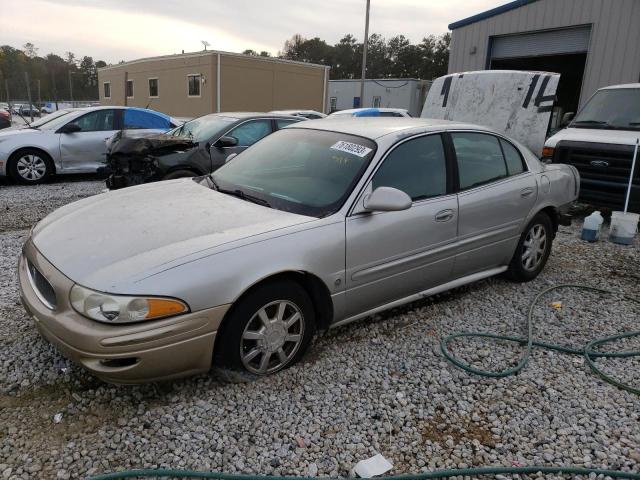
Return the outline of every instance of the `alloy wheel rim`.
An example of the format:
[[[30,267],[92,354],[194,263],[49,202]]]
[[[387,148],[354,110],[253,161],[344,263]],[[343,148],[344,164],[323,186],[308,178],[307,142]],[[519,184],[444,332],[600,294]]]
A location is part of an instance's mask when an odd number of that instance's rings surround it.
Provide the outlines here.
[[[531,271],[536,270],[543,260],[546,249],[547,237],[544,226],[540,224],[535,224],[528,232],[523,244],[522,265],[525,270]]]
[[[41,179],[46,174],[46,163],[40,156],[33,154],[27,154],[20,158],[17,163],[17,172],[24,180],[32,181]]]
[[[293,358],[299,349],[302,342],[304,331],[304,318],[299,307],[290,301],[284,300],[278,300],[265,305],[256,312],[246,326],[241,337],[240,348],[241,361],[246,369],[255,374],[263,375],[274,372],[285,367]]]

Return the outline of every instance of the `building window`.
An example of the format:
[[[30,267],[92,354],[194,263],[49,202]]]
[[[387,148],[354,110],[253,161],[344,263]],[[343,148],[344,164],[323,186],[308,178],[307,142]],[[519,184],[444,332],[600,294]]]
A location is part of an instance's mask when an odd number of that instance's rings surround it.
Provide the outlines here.
[[[149,85],[149,97],[152,98],[158,98],[159,96],[158,83],[158,79],[156,78],[150,78],[148,79]]]
[[[127,80],[126,85],[126,97],[129,98],[133,98],[134,96],[134,81],[132,80]]]
[[[103,88],[104,98],[109,99],[107,98],[111,98],[110,86],[110,82],[104,82],[103,84]]]
[[[188,80],[188,97],[200,97],[201,79],[201,74],[191,74],[187,76]]]
[[[330,97],[330,112],[335,112],[337,109],[337,97]]]
[[[373,108],[380,108],[381,104],[381,97],[379,96],[374,96],[373,99]]]

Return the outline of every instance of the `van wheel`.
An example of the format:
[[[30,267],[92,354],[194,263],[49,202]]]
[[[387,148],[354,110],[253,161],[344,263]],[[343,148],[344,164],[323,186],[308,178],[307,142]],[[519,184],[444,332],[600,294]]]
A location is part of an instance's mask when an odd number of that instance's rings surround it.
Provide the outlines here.
[[[162,180],[170,180],[174,179],[192,177],[193,177],[197,175],[193,172],[189,170],[177,170],[172,172],[171,172],[164,176]]]
[[[216,347],[216,363],[232,370],[243,371],[253,375],[262,376],[271,374],[289,367],[300,359],[310,344],[315,332],[315,317],[313,305],[305,290],[297,283],[290,281],[279,281],[259,286],[239,300],[238,304],[233,306]]]
[[[45,182],[49,176],[53,173],[53,163],[50,157],[39,149],[27,148],[14,153],[11,157],[8,164],[8,172],[14,181],[24,184],[39,184]]]
[[[545,213],[541,212],[536,214],[527,226],[522,234],[506,275],[511,279],[517,282],[526,282],[535,279],[544,267],[550,254],[553,240],[553,227],[550,217]]]

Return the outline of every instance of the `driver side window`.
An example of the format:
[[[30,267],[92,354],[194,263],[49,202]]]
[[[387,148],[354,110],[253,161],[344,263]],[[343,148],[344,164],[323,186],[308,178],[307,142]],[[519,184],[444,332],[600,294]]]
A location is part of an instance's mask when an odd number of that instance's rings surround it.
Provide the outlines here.
[[[272,133],[271,120],[265,120],[255,120],[247,122],[237,127],[227,135],[233,137],[238,141],[238,146],[243,147],[247,147],[252,145],[263,138]]]
[[[446,160],[441,135],[435,134],[419,137],[402,143],[389,154],[374,176],[372,183],[373,189],[382,186],[392,187],[407,193],[413,201],[439,196],[447,193],[447,179]]]
[[[114,130],[114,110],[103,109],[105,110],[97,110],[84,115],[72,122],[72,123],[77,125],[81,128],[81,132],[106,131]]]

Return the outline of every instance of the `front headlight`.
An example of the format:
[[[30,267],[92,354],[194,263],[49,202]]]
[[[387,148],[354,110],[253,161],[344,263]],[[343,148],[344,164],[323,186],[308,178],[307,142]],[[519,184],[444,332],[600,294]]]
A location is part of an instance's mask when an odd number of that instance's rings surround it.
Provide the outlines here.
[[[87,318],[106,323],[130,323],[163,318],[189,312],[189,307],[183,302],[176,299],[156,297],[145,297],[127,296],[106,294],[88,289],[74,284],[70,294],[70,300],[73,307],[76,311]]]

